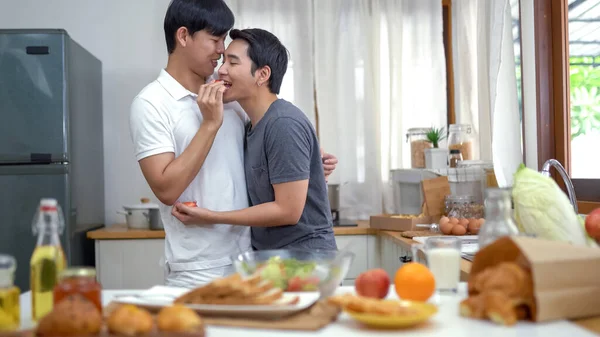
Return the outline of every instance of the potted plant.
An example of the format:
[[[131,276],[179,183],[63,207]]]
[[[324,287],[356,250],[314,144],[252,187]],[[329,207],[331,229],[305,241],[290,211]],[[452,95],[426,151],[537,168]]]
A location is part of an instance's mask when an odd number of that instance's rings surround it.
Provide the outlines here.
[[[439,148],[439,143],[447,137],[444,127],[440,128],[433,127],[426,133],[427,140],[432,144],[433,148],[425,149],[425,163],[427,169],[436,169],[447,168],[448,166],[447,159],[448,161],[448,150],[445,148]]]

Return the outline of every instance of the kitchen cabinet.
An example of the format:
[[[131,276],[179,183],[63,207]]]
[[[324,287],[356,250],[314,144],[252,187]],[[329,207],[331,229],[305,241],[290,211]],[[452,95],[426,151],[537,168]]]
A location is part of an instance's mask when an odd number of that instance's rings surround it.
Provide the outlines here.
[[[121,239],[119,240],[95,240],[96,258],[96,267],[99,281],[105,289],[143,289],[164,284],[164,239]],[[335,237],[338,248],[342,249],[348,245],[349,249],[355,254],[355,258],[345,279],[343,284],[352,285],[357,276],[368,269],[381,267],[381,259],[378,249],[380,237],[375,235],[341,235]]]
[[[102,285],[104,289],[146,289],[156,285],[164,285],[164,263],[165,259],[164,254],[164,239],[133,239],[129,240],[95,240],[97,279]]]
[[[401,267],[403,263],[409,262],[411,258],[411,254],[410,250],[404,248],[405,246],[399,244],[396,239],[389,236],[382,235],[377,237],[380,239],[379,251],[381,258],[380,266],[387,272],[389,276],[393,279],[397,270]]]

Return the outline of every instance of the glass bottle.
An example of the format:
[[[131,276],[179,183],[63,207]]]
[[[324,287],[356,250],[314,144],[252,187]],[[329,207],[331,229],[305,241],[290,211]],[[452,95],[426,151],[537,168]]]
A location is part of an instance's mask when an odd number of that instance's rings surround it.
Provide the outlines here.
[[[37,243],[30,261],[30,276],[32,321],[37,321],[52,310],[53,304],[53,290],[58,281],[58,275],[66,267],[66,261],[60,241],[60,234],[64,228],[64,222],[62,212],[59,205],[55,199],[42,199],[33,221],[33,232],[37,237]]]
[[[425,149],[431,148],[434,146],[427,140],[427,134],[430,129],[428,128],[410,128],[407,132],[407,139],[410,143],[411,157],[411,168],[425,168]]]
[[[16,331],[20,325],[20,305],[19,303],[20,289],[14,285],[14,274],[16,270],[16,261],[14,257],[7,255],[0,254],[0,332]]]
[[[511,188],[489,188],[486,190],[485,209],[485,222],[480,229],[478,241],[480,249],[501,237],[518,235],[519,231],[513,218],[511,192]]]
[[[473,139],[471,135],[472,129],[470,124],[452,124],[449,126],[448,143],[448,149],[451,150],[458,149],[462,156],[462,160],[473,160],[474,158],[473,153],[474,149],[473,145]]]

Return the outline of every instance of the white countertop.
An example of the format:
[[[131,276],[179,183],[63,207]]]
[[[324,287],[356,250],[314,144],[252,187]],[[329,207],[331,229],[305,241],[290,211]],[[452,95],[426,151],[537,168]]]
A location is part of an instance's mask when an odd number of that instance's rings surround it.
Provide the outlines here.
[[[462,283],[458,295],[444,295],[433,298],[431,302],[438,304],[439,310],[437,314],[431,318],[429,322],[421,326],[406,330],[379,330],[369,329],[352,320],[349,316],[342,312],[337,321],[318,331],[301,332],[291,331],[219,327],[207,326],[207,336],[249,337],[290,336],[330,336],[334,337],[345,336],[386,336],[397,335],[406,333],[415,336],[450,337],[454,336],[461,337],[509,337],[513,336],[536,337],[584,337],[596,335],[568,321],[559,321],[544,323],[519,322],[516,326],[510,327],[499,326],[487,321],[481,321],[463,318],[458,315],[458,305],[461,299],[466,296],[466,284]],[[31,301],[30,292],[21,294],[21,319],[23,328],[31,327]],[[103,304],[107,305],[115,295],[136,294],[146,290],[104,290],[102,296]],[[338,289],[339,293],[354,292],[354,287],[346,286]],[[388,298],[397,298],[392,286]]]

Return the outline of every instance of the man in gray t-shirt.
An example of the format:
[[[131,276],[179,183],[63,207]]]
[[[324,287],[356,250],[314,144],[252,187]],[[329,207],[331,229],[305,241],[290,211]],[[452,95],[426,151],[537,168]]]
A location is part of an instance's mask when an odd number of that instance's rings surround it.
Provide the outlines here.
[[[275,201],[273,185],[295,181],[308,180],[308,190],[303,211],[296,225],[290,226],[268,227],[252,227],[252,244],[255,249],[296,248],[319,249],[337,249],[332,228],[332,220],[316,131],[303,112],[292,104],[280,98],[272,103],[260,121],[254,126],[248,123],[244,156],[247,185],[251,206]]]
[[[198,100],[203,101],[237,101],[248,115],[244,154],[247,191],[251,207],[239,210],[221,212],[175,204],[172,214],[184,223],[198,225],[218,223],[252,226],[252,245],[256,249],[295,248],[337,250],[332,227],[331,213],[327,194],[325,176],[316,132],[302,111],[290,103],[277,97],[288,62],[287,50],[273,34],[260,29],[233,30],[229,33],[232,41],[225,52],[223,65],[219,69],[219,79],[224,84],[205,89],[212,92],[208,94],[201,89]]]

